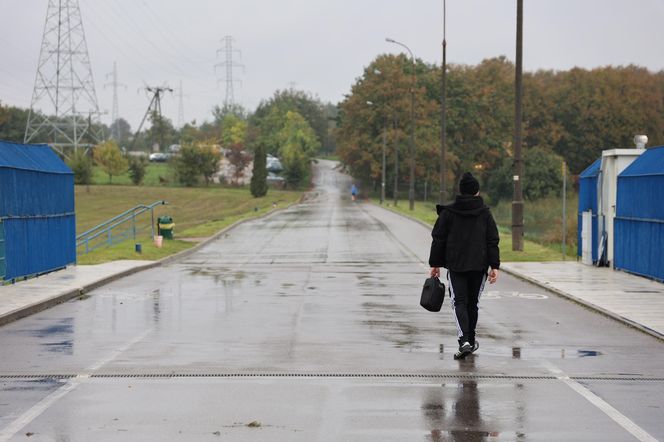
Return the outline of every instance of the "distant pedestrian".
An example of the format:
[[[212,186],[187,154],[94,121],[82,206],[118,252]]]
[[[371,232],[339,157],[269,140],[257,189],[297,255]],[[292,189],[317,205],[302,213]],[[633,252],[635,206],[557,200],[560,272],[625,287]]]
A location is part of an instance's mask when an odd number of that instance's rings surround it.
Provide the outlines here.
[[[355,202],[356,198],[358,192],[358,189],[354,183],[353,183],[351,187],[351,196],[353,202],[354,200]]]
[[[440,277],[440,267],[446,268],[448,284],[457,329],[459,348],[453,358],[462,359],[480,348],[475,336],[475,331],[478,319],[478,311],[479,301],[487,278],[492,285],[497,280],[500,263],[499,252],[499,236],[495,221],[489,209],[479,195],[479,182],[469,171],[462,175],[459,185],[460,194],[451,205],[436,205],[438,217],[432,232],[433,238],[429,260],[431,276]]]

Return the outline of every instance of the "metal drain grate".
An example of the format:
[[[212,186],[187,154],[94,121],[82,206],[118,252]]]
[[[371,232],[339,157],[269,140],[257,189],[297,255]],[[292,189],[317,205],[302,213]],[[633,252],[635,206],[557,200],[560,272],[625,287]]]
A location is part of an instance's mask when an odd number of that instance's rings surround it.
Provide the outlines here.
[[[0,373],[0,380],[25,379],[40,381],[71,379],[78,377],[106,379],[119,378],[158,379],[187,378],[319,378],[342,378],[349,379],[364,378],[387,379],[441,379],[466,380],[495,380],[518,381],[526,380],[543,381],[559,380],[560,376],[548,375],[506,375],[498,374],[428,373],[298,373],[211,373],[203,373],[106,373],[74,374],[4,374]],[[569,379],[580,381],[637,382],[664,382],[664,377],[604,376],[569,376]]]

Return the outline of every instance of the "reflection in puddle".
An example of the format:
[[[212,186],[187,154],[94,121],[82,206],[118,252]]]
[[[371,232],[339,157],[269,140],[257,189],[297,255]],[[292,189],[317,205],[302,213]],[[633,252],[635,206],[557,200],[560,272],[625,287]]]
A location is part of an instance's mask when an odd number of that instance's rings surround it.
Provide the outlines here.
[[[531,348],[523,349],[520,347],[512,347],[512,359],[528,359],[549,358],[558,359],[575,358],[594,357],[603,355],[602,352],[594,350],[587,350],[581,349],[571,350],[563,348],[562,349],[544,348]]]
[[[26,330],[25,332],[37,338],[45,338],[51,340],[50,342],[43,342],[39,344],[45,348],[50,352],[55,352],[69,355],[73,354],[73,341],[72,337],[74,330],[73,325],[74,319],[71,317],[61,319],[58,323],[34,330]]]

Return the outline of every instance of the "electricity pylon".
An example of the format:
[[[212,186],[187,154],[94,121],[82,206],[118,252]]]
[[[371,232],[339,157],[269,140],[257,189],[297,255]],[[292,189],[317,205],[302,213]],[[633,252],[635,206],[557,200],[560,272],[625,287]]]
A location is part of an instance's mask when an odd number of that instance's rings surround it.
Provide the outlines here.
[[[148,87],[144,88],[149,92],[153,94],[152,98],[145,114],[133,138],[130,150],[133,150],[133,148],[144,123],[151,111],[158,116],[159,132],[160,143],[159,146],[160,150],[163,149],[163,145],[164,139],[161,108],[161,96],[167,91],[172,93],[173,89],[167,86],[157,87]]]
[[[117,95],[118,86],[123,86],[126,90],[126,85],[119,83],[118,84],[117,65],[115,61],[113,64],[113,69],[112,73],[107,74],[106,78],[111,77],[112,79],[111,83],[106,83],[103,87],[109,86],[113,86],[113,100],[111,118],[111,138],[118,140],[120,139],[119,128],[117,122],[119,116],[118,93]]]
[[[233,55],[236,54],[241,57],[241,52],[237,49],[233,48],[234,39],[230,36],[225,36],[222,41],[225,46],[217,51],[217,56],[221,53],[225,54],[225,61],[215,65],[215,69],[221,67],[225,68],[225,75],[223,78],[226,84],[226,93],[224,103],[225,107],[231,106],[235,104],[234,95],[234,83],[240,81],[233,78],[234,69],[240,67],[244,70],[244,65],[238,63],[233,60]]]
[[[24,138],[24,142],[46,142],[64,154],[63,148],[85,146],[102,141],[104,137],[99,120],[100,115],[78,0],[49,0],[38,64],[28,119]]]

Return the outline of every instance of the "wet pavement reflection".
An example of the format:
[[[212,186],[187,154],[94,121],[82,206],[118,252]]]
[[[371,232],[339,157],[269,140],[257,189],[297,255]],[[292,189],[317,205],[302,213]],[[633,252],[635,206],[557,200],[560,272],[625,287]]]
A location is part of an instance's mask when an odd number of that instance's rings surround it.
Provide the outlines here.
[[[579,385],[594,391],[651,434],[664,439],[661,401],[664,385],[664,344],[505,274],[482,298],[478,331],[479,352],[465,360],[455,362],[456,328],[447,299],[439,315],[420,308],[418,295],[425,277],[430,236],[426,229],[390,213],[380,216],[367,203],[350,201],[348,177],[333,169],[332,162],[318,163],[315,190],[302,204],[260,220],[245,223],[179,262],[144,271],[102,287],[81,298],[0,328],[0,430],[56,392],[72,388],[20,430],[38,433],[42,439],[85,440],[201,440],[220,436],[233,440],[297,440],[435,440],[626,440],[630,433],[559,379],[563,375],[578,378]],[[246,426],[256,419],[261,429]]]

